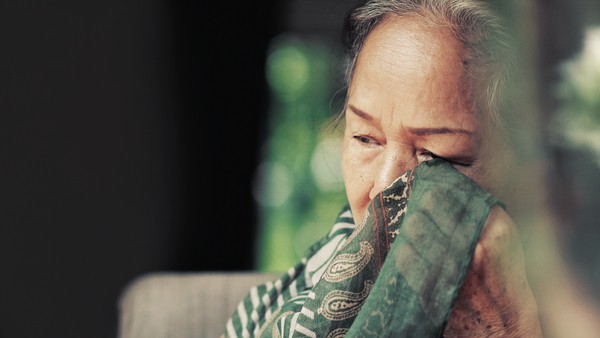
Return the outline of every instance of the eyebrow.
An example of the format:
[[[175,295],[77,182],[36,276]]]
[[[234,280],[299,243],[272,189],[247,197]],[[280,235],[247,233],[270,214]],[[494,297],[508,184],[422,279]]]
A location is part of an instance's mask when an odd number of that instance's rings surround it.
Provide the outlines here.
[[[411,133],[418,136],[423,136],[435,134],[464,134],[469,136],[473,136],[473,132],[467,130],[456,128],[444,128],[446,127],[438,128],[415,128],[407,127],[406,129]]]
[[[474,133],[468,130],[457,128],[449,128],[445,127],[435,128],[421,128],[407,127],[406,129],[412,134],[419,136],[424,136],[436,134],[462,134],[472,136]],[[352,112],[361,118],[368,121],[372,121],[376,120],[373,116],[349,104],[348,107]]]

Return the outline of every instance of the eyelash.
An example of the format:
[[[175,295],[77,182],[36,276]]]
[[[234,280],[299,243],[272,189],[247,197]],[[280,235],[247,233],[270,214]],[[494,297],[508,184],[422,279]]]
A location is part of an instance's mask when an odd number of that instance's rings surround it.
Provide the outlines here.
[[[356,135],[351,137],[360,143],[367,145],[374,145],[374,143],[377,144],[377,140],[376,142],[373,137],[362,135]]]
[[[421,156],[425,155],[431,157],[431,159],[435,159],[438,158],[447,161],[452,164],[455,165],[463,167],[468,167],[472,166],[472,162],[467,162],[454,160],[439,156],[429,151],[425,151],[421,152]]]

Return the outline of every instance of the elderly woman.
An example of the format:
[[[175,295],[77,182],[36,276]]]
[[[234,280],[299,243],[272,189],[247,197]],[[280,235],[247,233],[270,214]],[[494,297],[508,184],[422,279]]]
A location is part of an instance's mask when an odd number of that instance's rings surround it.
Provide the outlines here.
[[[348,45],[347,96],[344,113],[345,128],[342,157],[348,206],[342,210],[329,234],[309,249],[304,259],[277,280],[251,289],[227,324],[225,337],[258,337],[298,336],[321,337],[541,337],[537,306],[526,276],[518,231],[501,204],[493,195],[496,184],[493,159],[497,157],[501,148],[495,143],[498,119],[495,100],[501,79],[501,57],[497,54],[500,34],[493,18],[480,2],[468,0],[371,0],[353,11],[349,17]]]

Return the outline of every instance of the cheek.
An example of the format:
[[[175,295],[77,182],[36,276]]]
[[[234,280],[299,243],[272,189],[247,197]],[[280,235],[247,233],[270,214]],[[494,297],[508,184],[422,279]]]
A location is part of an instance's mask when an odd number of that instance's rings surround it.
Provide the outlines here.
[[[370,202],[369,195],[373,182],[368,179],[372,176],[368,174],[369,168],[352,154],[350,149],[344,145],[342,156],[342,169],[347,198],[353,213],[356,222],[359,222],[362,215],[365,212],[369,202]]]
[[[485,140],[480,142],[480,146],[477,152],[477,159],[471,167],[463,168],[457,167],[457,169],[470,178],[485,189],[493,193],[497,181],[496,176],[494,173],[494,165],[497,164],[494,158],[499,149],[492,142]]]
[[[457,171],[458,170],[471,179],[483,188],[491,192],[493,185],[493,180],[489,171],[489,168],[483,162],[479,161],[479,162],[470,167],[466,168],[457,167]]]

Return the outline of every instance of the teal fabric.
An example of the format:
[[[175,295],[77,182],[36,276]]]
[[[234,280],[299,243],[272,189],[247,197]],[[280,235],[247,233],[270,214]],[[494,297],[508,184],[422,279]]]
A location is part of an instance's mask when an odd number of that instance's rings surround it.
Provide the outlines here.
[[[471,260],[471,256],[484,223],[491,208],[502,203],[444,160],[435,159],[420,164],[403,175],[373,199],[363,222],[350,232],[339,232],[345,223],[338,221],[328,236],[314,246],[305,258],[278,281],[252,290],[229,321],[226,337],[415,337],[424,338],[441,336]],[[257,293],[258,289],[269,291],[268,297]],[[339,216],[349,216],[344,210]]]
[[[443,160],[428,161],[415,169],[410,202],[399,234],[382,268],[371,292],[346,337],[441,337],[453,305],[466,274],[478,238],[491,208],[502,203]]]

